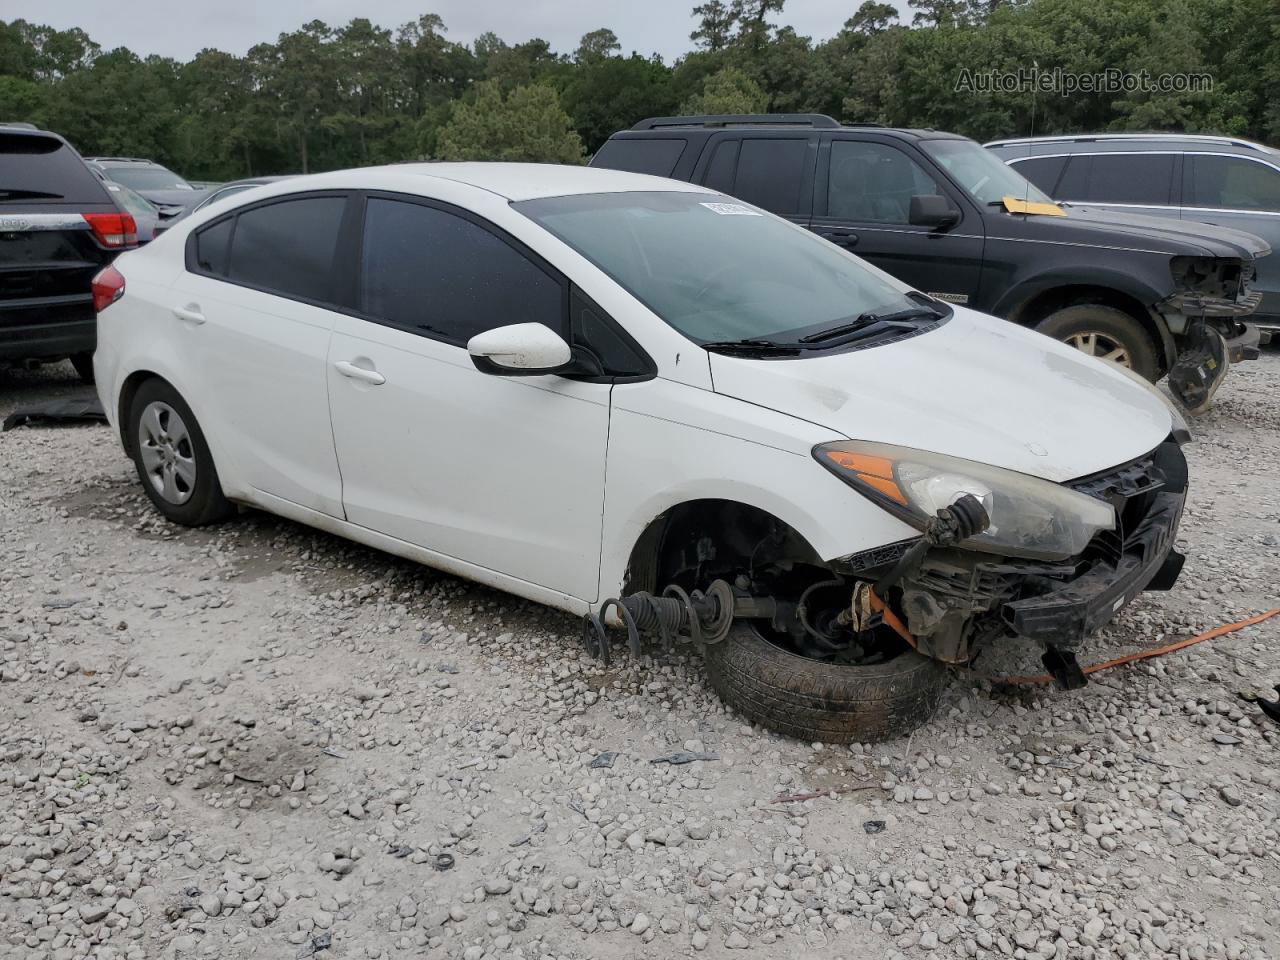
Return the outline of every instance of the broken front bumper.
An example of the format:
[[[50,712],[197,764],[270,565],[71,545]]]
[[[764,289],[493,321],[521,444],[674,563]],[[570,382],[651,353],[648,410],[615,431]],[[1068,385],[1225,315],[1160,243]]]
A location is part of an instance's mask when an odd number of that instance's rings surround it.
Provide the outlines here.
[[[983,645],[1015,633],[1066,650],[1107,623],[1143,589],[1170,589],[1180,573],[1183,558],[1173,548],[1187,490],[1186,460],[1176,441],[1170,439],[1146,456],[1116,468],[1068,484],[1076,490],[1111,504],[1116,512],[1116,529],[1099,533],[1079,556],[1056,562],[994,557],[954,548],[929,552],[917,570],[903,579],[900,607],[922,653],[951,663],[968,663]]]
[[[1078,577],[1043,595],[1006,603],[1000,610],[1001,616],[1014,633],[1056,646],[1073,646],[1111,621],[1115,614],[1145,589],[1170,589],[1180,573],[1184,559],[1173,547],[1185,493],[1161,493],[1139,529],[1125,539],[1123,550],[1113,562],[1099,561]]]

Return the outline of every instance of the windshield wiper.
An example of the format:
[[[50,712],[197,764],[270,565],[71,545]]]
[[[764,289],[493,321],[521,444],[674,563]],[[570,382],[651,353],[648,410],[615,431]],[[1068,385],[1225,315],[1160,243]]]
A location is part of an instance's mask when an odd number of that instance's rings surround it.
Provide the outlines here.
[[[931,307],[919,306],[884,314],[868,313],[862,314],[852,321],[800,337],[800,343],[815,343],[834,339],[879,324],[900,324],[906,321],[928,318],[936,319],[943,315]]]
[[[703,348],[712,352],[729,353],[745,353],[787,355],[798,354],[803,347],[799,344],[786,344],[764,339],[749,339],[704,342],[700,344]]]
[[[0,201],[4,201],[26,199],[63,199],[63,195],[59,194],[40,191],[13,189],[0,189]]]

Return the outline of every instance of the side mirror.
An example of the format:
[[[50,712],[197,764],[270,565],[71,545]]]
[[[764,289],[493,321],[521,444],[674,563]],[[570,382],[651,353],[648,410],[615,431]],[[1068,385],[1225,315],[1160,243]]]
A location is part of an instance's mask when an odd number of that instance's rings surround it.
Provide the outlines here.
[[[475,367],[483,373],[510,376],[533,376],[554,373],[569,364],[572,354],[570,347],[559,335],[541,323],[529,322],[499,327],[476,335],[469,340],[467,348]]]
[[[954,209],[946,197],[935,194],[929,195],[915,195],[910,198],[909,207],[909,224],[931,227],[942,227],[952,225],[960,220],[960,212]]]

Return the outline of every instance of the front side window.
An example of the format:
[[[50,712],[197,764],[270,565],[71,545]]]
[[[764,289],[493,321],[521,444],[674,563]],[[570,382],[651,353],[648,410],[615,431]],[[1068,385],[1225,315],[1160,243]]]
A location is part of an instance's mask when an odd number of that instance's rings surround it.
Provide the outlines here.
[[[919,140],[919,146],[928,154],[980,205],[993,206],[1001,203],[1005,196],[1037,202],[1051,203],[1051,199],[1023,175],[1003,162],[991,151],[970,140],[938,138]]]
[[[1186,158],[1190,166],[1184,205],[1236,210],[1280,211],[1280,173],[1269,165],[1237,157],[1227,156],[1196,155]]]
[[[828,216],[845,219],[878,223],[909,224],[910,199],[915,195],[933,195],[942,193],[935,181],[913,160],[900,150],[881,143],[843,140],[832,141],[828,193]]]
[[[247,210],[238,215],[231,240],[228,277],[233,281],[292,298],[325,303],[336,300],[335,256],[346,198],[342,197],[306,197],[277,202]]]
[[[359,302],[363,313],[385,323],[461,346],[475,335],[497,327],[526,322],[540,322],[563,334],[563,285],[501,237],[466,218],[425,204],[371,197],[366,207]]]
[[[1057,186],[1066,164],[1067,156],[1053,156],[1051,157],[1034,157],[1017,161],[1012,166],[1017,171],[1050,196],[1058,196]]]
[[[684,192],[630,192],[545,198],[514,203],[514,207],[594,263],[668,324],[697,342],[801,336],[868,313],[885,314],[917,306],[907,295],[908,288],[813,234],[717,194]]]

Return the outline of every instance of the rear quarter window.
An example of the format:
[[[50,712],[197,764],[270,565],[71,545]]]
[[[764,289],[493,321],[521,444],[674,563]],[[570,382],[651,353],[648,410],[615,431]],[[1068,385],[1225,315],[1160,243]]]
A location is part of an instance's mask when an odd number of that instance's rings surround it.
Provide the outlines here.
[[[112,200],[78,154],[67,144],[55,137],[37,134],[0,132],[0,210],[6,205],[26,202],[80,204],[111,204]]]
[[[591,165],[620,171],[669,177],[687,145],[687,140],[674,138],[650,139],[616,139],[607,141],[593,158]]]

